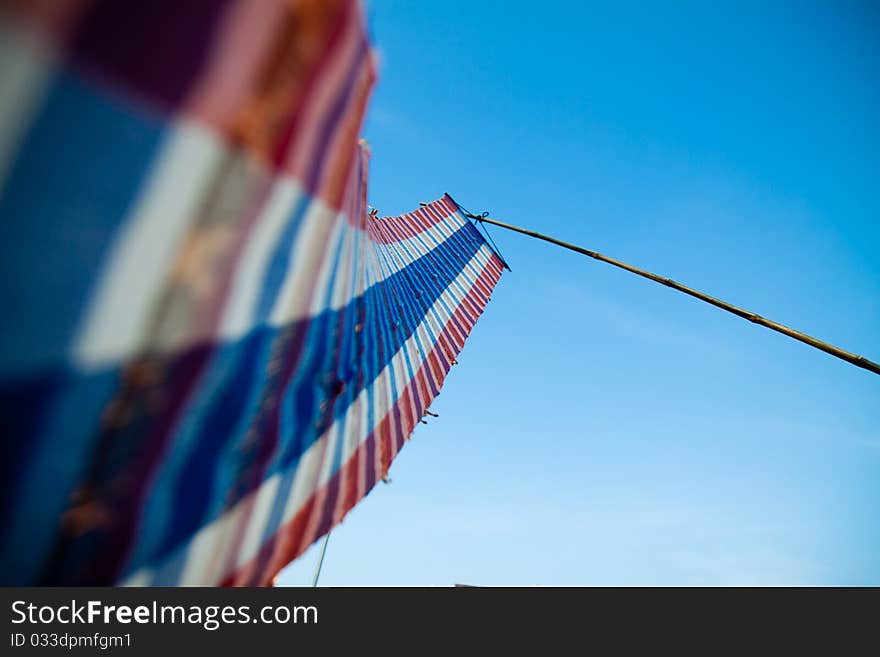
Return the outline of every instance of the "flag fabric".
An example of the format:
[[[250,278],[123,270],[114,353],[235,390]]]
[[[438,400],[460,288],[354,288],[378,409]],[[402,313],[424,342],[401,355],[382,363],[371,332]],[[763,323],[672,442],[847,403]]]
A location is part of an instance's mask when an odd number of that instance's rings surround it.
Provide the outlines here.
[[[500,275],[502,263],[448,194],[407,215],[379,218],[366,207],[367,153],[357,140],[376,68],[358,3],[350,0],[34,1],[0,2],[0,363],[0,414],[3,435],[0,516],[0,562],[3,584],[267,585],[279,570],[338,522],[380,480],[437,393]]]

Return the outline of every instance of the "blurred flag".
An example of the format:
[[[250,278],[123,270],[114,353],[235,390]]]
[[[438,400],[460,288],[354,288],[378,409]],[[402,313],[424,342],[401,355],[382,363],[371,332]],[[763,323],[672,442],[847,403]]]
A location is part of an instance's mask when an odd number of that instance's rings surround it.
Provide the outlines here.
[[[448,195],[402,217],[375,218],[366,209],[367,154],[357,140],[376,68],[358,3],[347,0],[3,1],[0,16],[0,139],[0,415],[3,437],[0,518],[0,565],[3,584],[268,584],[281,568],[342,519],[381,477],[431,402],[500,275],[501,263]]]

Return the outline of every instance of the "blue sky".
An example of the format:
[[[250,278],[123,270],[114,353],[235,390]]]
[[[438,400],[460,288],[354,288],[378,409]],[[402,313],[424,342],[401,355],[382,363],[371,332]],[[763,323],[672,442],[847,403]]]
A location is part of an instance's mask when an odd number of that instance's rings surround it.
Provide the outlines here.
[[[491,232],[514,271],[506,273],[433,408],[441,416],[418,429],[391,468],[392,484],[379,486],[333,532],[320,582],[327,585],[880,584],[880,377],[642,279],[535,240],[496,229]],[[868,3],[761,3],[417,2],[373,0],[367,10],[382,69],[364,131],[373,149],[369,198],[383,215],[404,212],[447,191],[463,205],[648,268],[868,357],[880,359],[880,11]],[[315,546],[281,575],[280,584],[309,584],[317,553]]]

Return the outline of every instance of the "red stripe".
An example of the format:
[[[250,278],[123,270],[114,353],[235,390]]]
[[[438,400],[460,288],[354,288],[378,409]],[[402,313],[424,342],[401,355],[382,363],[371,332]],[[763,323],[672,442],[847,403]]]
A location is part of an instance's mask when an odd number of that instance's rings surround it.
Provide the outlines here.
[[[314,102],[313,96],[316,84],[327,66],[343,47],[338,44],[351,17],[352,2],[343,7],[343,8],[327,38],[317,63],[308,71],[306,81],[301,94],[300,102],[295,102],[295,109],[287,118],[286,124],[280,133],[277,143],[274,145],[273,162],[278,166],[289,160],[295,144],[297,144],[304,119]]]
[[[437,224],[456,213],[444,204],[441,198],[416,211],[402,215],[374,218],[374,222],[385,229],[378,236],[377,242],[389,244],[414,237],[427,231]],[[434,211],[430,213],[422,212],[428,208]]]
[[[336,122],[338,118],[331,109],[347,91],[346,86],[352,71],[369,58],[358,53],[366,53],[366,41],[356,3],[351,3],[345,10],[334,38],[336,46],[333,52],[320,66],[318,72],[318,84],[304,109],[301,121],[289,127],[285,144],[292,147],[278,153],[283,156],[284,166],[301,179],[305,178],[315,162],[324,159],[326,146],[321,144],[321,135],[326,121],[332,118]]]
[[[41,33],[42,37],[49,40],[53,50],[64,51],[67,47],[70,39],[79,23],[87,13],[94,0],[66,0],[62,2],[55,0],[3,0],[0,4],[0,11],[16,20],[29,24],[30,28]]]
[[[367,50],[367,56],[361,60],[356,82],[348,98],[345,109],[331,137],[320,176],[318,177],[317,194],[332,206],[337,207],[346,190],[347,172],[355,163],[350,154],[356,147],[369,95],[375,81],[374,61]]]

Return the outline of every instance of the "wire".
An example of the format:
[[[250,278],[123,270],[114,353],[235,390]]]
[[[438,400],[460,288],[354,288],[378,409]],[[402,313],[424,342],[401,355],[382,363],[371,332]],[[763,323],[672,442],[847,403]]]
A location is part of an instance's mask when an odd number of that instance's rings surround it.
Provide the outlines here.
[[[331,531],[328,531],[324,538],[318,562],[314,573],[312,587],[317,587],[321,571],[324,558],[329,540]]]
[[[506,260],[501,254],[500,250],[492,237],[482,221],[478,221],[477,225],[481,227],[492,247],[496,254],[499,258],[504,266],[508,271],[512,271],[508,264]]]
[[[477,220],[477,226],[482,229],[495,253],[501,261],[503,265],[508,271],[512,271],[505,259],[502,255],[499,248],[482,222],[481,218],[488,217],[489,212],[484,212],[480,215],[475,215],[468,210],[462,205],[456,201],[455,202],[468,218],[475,219]]]

